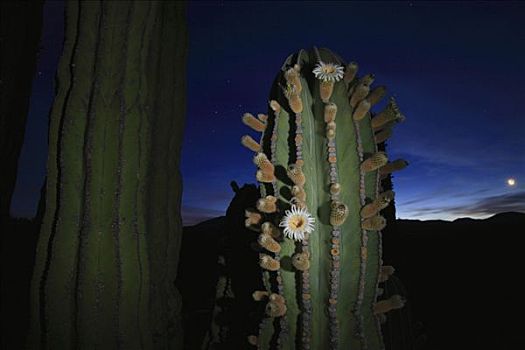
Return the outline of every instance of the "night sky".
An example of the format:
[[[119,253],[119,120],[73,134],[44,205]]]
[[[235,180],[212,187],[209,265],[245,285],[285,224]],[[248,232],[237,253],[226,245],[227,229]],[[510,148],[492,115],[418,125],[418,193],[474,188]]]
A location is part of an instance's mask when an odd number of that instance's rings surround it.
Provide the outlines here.
[[[398,218],[451,220],[460,217],[486,217],[502,211],[525,211],[525,25],[525,4],[517,2],[307,2],[215,2],[194,1],[188,5],[189,47],[188,70],[188,103],[182,160],[183,186],[183,218],[186,225],[224,214],[233,193],[228,183],[233,180],[239,183],[254,183],[254,167],[251,162],[252,153],[240,145],[240,136],[251,132],[239,120],[244,112],[266,113],[270,86],[284,59],[297,50],[314,46],[329,48],[347,60],[359,62],[360,74],[375,73],[376,84],[388,86],[390,96],[394,95],[407,120],[396,127],[388,148],[389,158],[406,158],[411,166],[393,176]],[[48,111],[54,94],[53,81],[63,39],[63,3],[48,1],[45,6],[42,48],[34,83],[25,142],[21,156],[16,190],[12,205],[12,215],[26,218],[34,215],[45,173]],[[513,187],[506,182],[511,177],[517,182]]]

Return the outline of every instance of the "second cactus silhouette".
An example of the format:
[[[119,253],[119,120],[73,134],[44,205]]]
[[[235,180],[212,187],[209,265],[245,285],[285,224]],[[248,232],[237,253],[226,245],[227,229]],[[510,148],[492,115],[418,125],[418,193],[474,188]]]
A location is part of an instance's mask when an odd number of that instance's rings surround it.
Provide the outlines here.
[[[313,48],[293,54],[286,60],[271,89],[268,115],[261,114],[256,118],[249,113],[242,118],[245,124],[260,133],[259,137],[243,136],[242,143],[255,153],[256,177],[260,184],[261,198],[255,208],[247,208],[247,226],[260,233],[259,242],[261,246],[260,263],[266,290],[254,292],[254,299],[266,304],[266,311],[257,334],[250,335],[246,340],[262,349],[277,348],[294,349],[384,349],[380,327],[381,314],[404,304],[399,296],[380,301],[378,284],[386,278],[382,264],[381,231],[386,221],[378,212],[387,206],[393,197],[393,191],[383,192],[379,181],[390,172],[403,168],[407,163],[401,160],[389,162],[385,153],[379,152],[377,145],[388,137],[394,124],[404,118],[392,98],[384,110],[375,115],[370,110],[387,92],[383,86],[372,88],[373,74],[357,77],[357,63],[345,64],[337,55],[326,49]]]

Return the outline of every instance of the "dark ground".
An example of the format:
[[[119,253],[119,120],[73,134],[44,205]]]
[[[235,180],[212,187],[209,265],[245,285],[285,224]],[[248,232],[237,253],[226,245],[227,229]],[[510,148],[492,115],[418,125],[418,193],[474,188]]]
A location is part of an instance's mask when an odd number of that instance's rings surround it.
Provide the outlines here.
[[[515,213],[504,213],[485,220],[460,219],[453,222],[399,220],[396,224],[396,244],[385,247],[386,251],[395,249],[395,254],[390,254],[396,273],[406,288],[414,328],[420,342],[426,339],[420,350],[489,348],[498,349],[512,349],[525,348],[525,334],[522,330],[522,319],[525,309],[521,288],[523,273],[525,214]],[[215,285],[218,277],[217,256],[227,241],[225,218],[221,217],[184,229],[178,284],[184,301],[184,314],[185,336],[190,349],[201,341],[210,322],[215,296]],[[20,349],[28,323],[29,313],[29,288],[37,228],[35,224],[27,220],[13,220],[6,226],[10,233],[3,235],[2,254],[1,312],[2,316],[2,349]]]
[[[522,319],[525,309],[521,292],[523,269],[525,214],[515,213],[502,213],[485,220],[460,219],[453,222],[433,221],[417,221],[405,220],[399,221],[397,229],[401,236],[397,248],[397,275],[404,283],[413,306],[414,316],[423,323],[428,340],[425,349],[470,349],[477,348],[510,349],[525,348],[525,334],[522,330]]]
[[[484,220],[460,219],[453,222],[433,221],[398,220],[395,226],[396,242],[386,246],[384,250],[395,249],[395,253],[389,254],[391,263],[396,267],[396,274],[405,287],[410,307],[412,329],[421,350],[490,348],[497,349],[510,349],[525,348],[525,334],[522,330],[520,319],[524,315],[525,307],[521,293],[522,262],[525,227],[525,213],[503,213]],[[179,281],[185,309],[186,335],[192,344],[186,343],[189,348],[205,335],[205,329],[211,320],[215,284],[218,274],[213,255],[218,252],[216,244],[223,241],[225,218],[221,217],[185,228],[181,258]],[[197,247],[202,247],[202,242],[208,242],[206,251],[197,253]]]

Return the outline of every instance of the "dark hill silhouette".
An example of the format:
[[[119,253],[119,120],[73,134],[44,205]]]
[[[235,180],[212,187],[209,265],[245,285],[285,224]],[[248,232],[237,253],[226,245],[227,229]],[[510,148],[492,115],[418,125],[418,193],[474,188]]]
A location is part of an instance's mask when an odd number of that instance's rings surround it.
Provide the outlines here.
[[[9,219],[1,222],[1,262],[1,294],[0,313],[2,321],[2,349],[22,349],[25,342],[25,338],[29,325],[29,315],[30,285],[35,256],[36,244],[38,236],[39,225],[35,220],[21,219]]]
[[[384,249],[390,251],[388,263],[392,263],[396,268],[396,276],[403,282],[414,322],[412,332],[419,337],[420,349],[430,350],[443,349],[469,349],[477,347],[500,349],[523,348],[525,344],[525,334],[521,330],[522,322],[518,321],[524,314],[525,308],[521,291],[522,258],[524,251],[525,213],[502,213],[483,220],[464,218],[452,222],[442,221],[396,220],[394,233],[391,228],[388,233],[396,236],[396,242],[387,244]],[[226,218],[221,217],[185,228],[178,282],[185,304],[186,336],[192,337],[192,343],[197,344],[201,341],[210,323],[218,271],[217,258],[219,250],[224,248]],[[196,246],[205,250],[196,251]]]
[[[193,226],[185,227],[183,231],[182,248],[180,254],[176,284],[182,296],[183,308],[183,326],[185,330],[184,340],[186,349],[199,349],[207,329],[204,325],[211,325],[211,314],[215,301],[215,287],[218,279],[219,269],[217,262],[219,253],[224,245],[224,228],[225,216],[216,218],[211,219]]]
[[[424,324],[428,338],[426,349],[454,349],[483,347],[503,349],[518,348],[525,346],[525,335],[521,330],[520,322],[516,321],[525,311],[520,290],[522,271],[522,260],[525,226],[525,213],[501,213],[484,220],[466,219],[459,219],[452,222],[442,221],[430,221],[398,220],[396,226],[399,238],[395,248],[393,265],[397,268],[397,276],[404,282],[416,316]]]

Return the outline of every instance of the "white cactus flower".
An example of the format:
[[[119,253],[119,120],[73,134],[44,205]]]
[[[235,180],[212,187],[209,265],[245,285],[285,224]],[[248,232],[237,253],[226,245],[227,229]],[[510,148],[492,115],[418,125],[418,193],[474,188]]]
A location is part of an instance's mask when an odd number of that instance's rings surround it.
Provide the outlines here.
[[[304,208],[300,208],[292,204],[291,210],[286,210],[285,215],[279,225],[279,226],[284,228],[284,235],[296,241],[301,241],[305,239],[305,233],[309,234],[314,231],[315,218]]]
[[[344,67],[336,64],[330,63],[325,63],[321,61],[316,65],[313,71],[316,78],[323,81],[331,81],[338,82],[343,78],[344,74]]]

